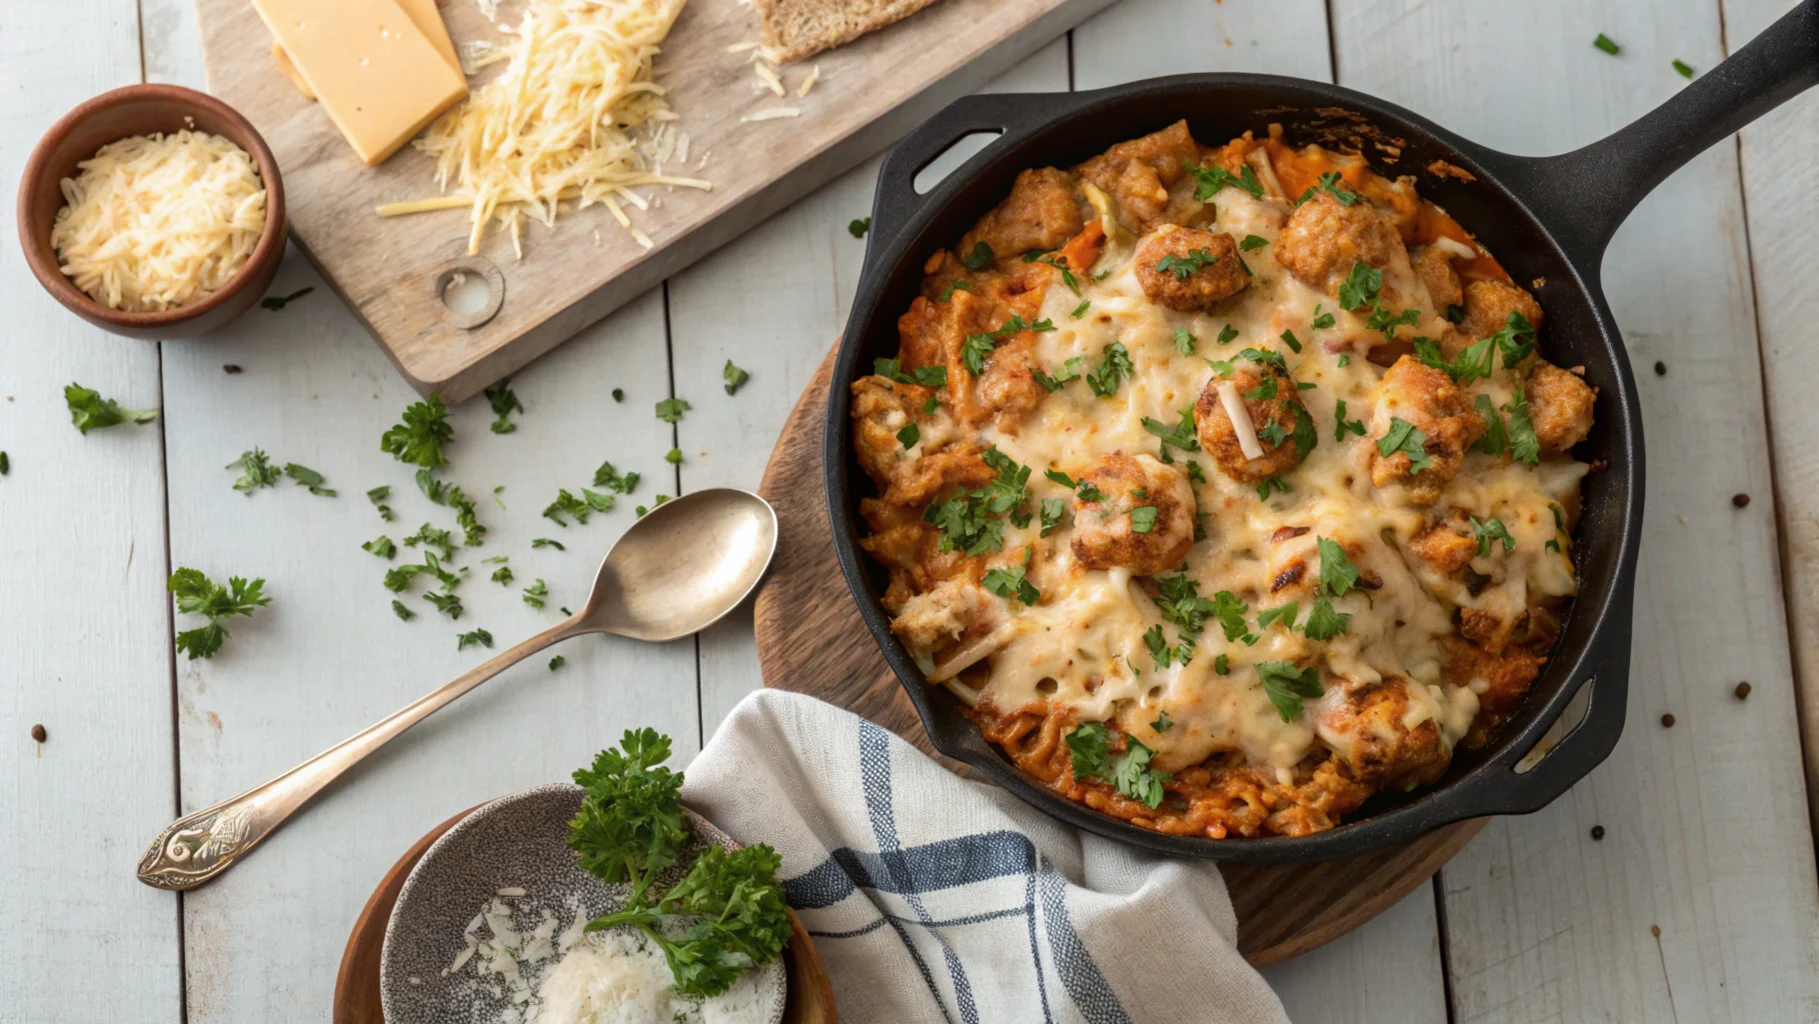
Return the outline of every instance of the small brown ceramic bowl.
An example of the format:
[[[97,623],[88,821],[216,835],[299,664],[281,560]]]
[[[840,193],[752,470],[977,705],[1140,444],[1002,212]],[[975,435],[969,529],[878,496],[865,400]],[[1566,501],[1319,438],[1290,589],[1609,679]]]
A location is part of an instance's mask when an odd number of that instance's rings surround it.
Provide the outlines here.
[[[270,286],[283,255],[287,232],[284,195],[277,162],[261,136],[244,117],[217,99],[184,87],[143,83],[112,90],[85,102],[58,121],[35,147],[22,173],[17,203],[20,240],[28,264],[43,287],[66,308],[95,325],[116,334],[151,340],[197,337],[226,324],[257,302]],[[255,162],[267,194],[265,230],[245,263],[224,287],[203,299],[178,309],[156,312],[130,312],[113,309],[93,300],[64,275],[50,237],[55,217],[65,204],[59,181],[76,175],[78,163],[93,156],[104,145],[130,136],[177,132],[186,128],[221,135],[245,150]]]

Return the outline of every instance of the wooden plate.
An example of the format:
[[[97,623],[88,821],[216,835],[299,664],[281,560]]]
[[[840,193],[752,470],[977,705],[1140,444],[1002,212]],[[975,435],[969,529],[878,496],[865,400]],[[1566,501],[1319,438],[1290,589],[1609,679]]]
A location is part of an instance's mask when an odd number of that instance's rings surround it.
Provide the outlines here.
[[[833,357],[830,352],[792,412],[766,470],[760,492],[777,508],[781,531],[778,554],[754,605],[758,649],[765,685],[805,693],[846,708],[893,731],[964,775],[963,765],[936,755],[910,702],[883,659],[851,599],[836,562],[825,505],[820,446]],[[1239,951],[1259,967],[1279,962],[1327,943],[1366,922],[1423,884],[1489,820],[1477,819],[1451,825],[1406,844],[1343,860],[1288,866],[1222,865],[1239,921]]]
[[[384,876],[357,918],[348,941],[338,974],[332,1009],[332,1024],[384,1024],[380,993],[380,963],[386,927],[405,880],[429,847],[442,835],[477,808],[471,808],[444,821],[412,845]],[[784,953],[789,988],[784,1024],[839,1024],[827,971],[801,921],[792,910],[790,914],[793,936]]]

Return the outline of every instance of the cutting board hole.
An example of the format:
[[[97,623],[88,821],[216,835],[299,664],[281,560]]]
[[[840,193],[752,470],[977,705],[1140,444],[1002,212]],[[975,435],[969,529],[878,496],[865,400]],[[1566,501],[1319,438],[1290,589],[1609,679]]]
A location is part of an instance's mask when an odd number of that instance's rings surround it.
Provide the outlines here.
[[[917,194],[926,194],[968,160],[1002,135],[1002,132],[972,132],[962,137],[923,167],[913,179],[913,187]]]
[[[491,261],[476,257],[465,257],[445,263],[434,277],[435,296],[443,309],[443,319],[459,329],[474,329],[490,321],[502,307],[504,287],[503,275]]]
[[[1571,735],[1585,719],[1595,680],[1588,678],[1581,683],[1571,699],[1553,724],[1513,768],[1515,774],[1525,774],[1536,766],[1561,743]]]

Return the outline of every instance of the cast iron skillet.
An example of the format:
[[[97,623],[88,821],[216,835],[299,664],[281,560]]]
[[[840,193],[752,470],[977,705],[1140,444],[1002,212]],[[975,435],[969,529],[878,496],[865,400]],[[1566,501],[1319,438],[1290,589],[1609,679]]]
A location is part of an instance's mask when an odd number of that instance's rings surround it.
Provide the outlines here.
[[[1605,758],[1619,739],[1625,711],[1633,589],[1642,515],[1644,452],[1634,376],[1600,286],[1600,261],[1609,239],[1634,206],[1675,168],[1819,81],[1819,0],[1807,0],[1754,41],[1651,113],[1604,140],[1569,154],[1538,159],[1491,151],[1400,107],[1342,87],[1251,73],[1182,75],[1082,93],[973,96],[957,101],[908,136],[885,161],[877,188],[865,267],[835,366],[824,439],[826,488],[837,556],[865,620],[940,751],[977,767],[998,784],[1053,817],[1108,838],[1167,854],[1274,864],[1360,854],[1472,816],[1534,812],[1556,798]],[[1547,313],[1541,349],[1557,365],[1581,365],[1599,392],[1596,427],[1576,455],[1609,465],[1587,479],[1576,545],[1580,589],[1562,636],[1528,698],[1487,749],[1457,757],[1444,780],[1407,797],[1373,799],[1351,823],[1309,836],[1219,839],[1162,836],[1070,801],[1022,774],[980,735],[949,691],[929,685],[894,635],[879,600],[887,575],[857,549],[859,499],[872,491],[853,454],[848,385],[898,349],[896,321],[917,293],[926,256],[949,246],[1007,194],[1019,170],[1050,165],[1065,167],[1184,118],[1203,145],[1282,123],[1291,143],[1357,138],[1374,167],[1389,175],[1416,173],[1419,190],[1478,236],[1519,282],[1542,279],[1536,295]],[[916,174],[960,138],[977,131],[1003,133],[924,196],[911,184]],[[1530,769],[1517,767],[1583,684],[1592,686],[1584,720]],[[1437,159],[1469,171],[1474,182],[1425,171]],[[1401,153],[1391,164],[1371,139],[1399,141]]]

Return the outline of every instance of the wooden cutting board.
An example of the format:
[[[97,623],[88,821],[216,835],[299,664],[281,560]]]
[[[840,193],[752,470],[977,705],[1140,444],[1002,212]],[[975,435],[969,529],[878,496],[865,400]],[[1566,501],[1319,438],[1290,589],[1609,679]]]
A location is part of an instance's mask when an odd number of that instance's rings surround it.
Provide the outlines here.
[[[893,731],[965,775],[964,766],[935,754],[913,708],[859,616],[836,561],[825,504],[820,448],[833,357],[830,352],[792,412],[766,470],[760,491],[777,509],[781,530],[778,552],[755,604],[756,638],[765,685],[804,693],[846,708]],[[1240,951],[1256,966],[1266,966],[1314,949],[1352,930],[1402,899],[1427,880],[1489,820],[1476,819],[1451,825],[1406,844],[1347,859],[1276,867],[1227,864],[1221,867],[1237,913]]]
[[[467,257],[468,211],[459,209],[385,219],[373,213],[378,204],[438,196],[431,158],[408,147],[375,169],[362,164],[316,103],[306,100],[272,62],[270,33],[248,0],[197,0],[209,88],[251,120],[279,159],[294,238],[418,390],[456,401],[469,397],[886,146],[950,100],[976,89],[1112,0],[943,0],[902,22],[783,71],[789,93],[781,99],[763,88],[745,54],[727,48],[760,37],[755,11],[741,0],[689,0],[656,60],[656,75],[691,142],[686,166],[673,160],[665,172],[711,180],[713,191],[649,189],[654,209],[630,212],[656,246],[646,251],[599,205],[558,220],[554,229],[527,222],[519,261],[506,234],[490,230],[477,257]],[[465,328],[441,301],[438,283],[457,268],[485,281],[501,305],[489,321]],[[508,41],[471,0],[438,0],[454,41]],[[799,107],[801,117],[742,124],[740,118],[765,107]],[[516,25],[523,3],[503,0],[500,24]],[[794,91],[816,64],[821,78],[806,98]]]

